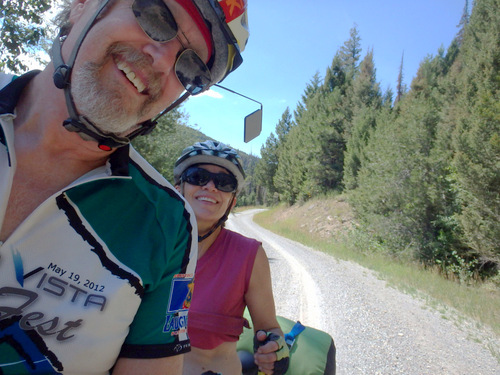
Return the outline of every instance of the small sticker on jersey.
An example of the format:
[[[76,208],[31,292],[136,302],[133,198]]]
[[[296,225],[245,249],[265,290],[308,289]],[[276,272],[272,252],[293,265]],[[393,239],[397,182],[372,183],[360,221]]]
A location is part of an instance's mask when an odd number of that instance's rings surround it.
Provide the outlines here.
[[[191,301],[194,285],[193,277],[185,277],[188,275],[176,275],[172,281],[171,291],[167,311],[167,313],[175,313],[181,311],[187,311],[191,303]]]

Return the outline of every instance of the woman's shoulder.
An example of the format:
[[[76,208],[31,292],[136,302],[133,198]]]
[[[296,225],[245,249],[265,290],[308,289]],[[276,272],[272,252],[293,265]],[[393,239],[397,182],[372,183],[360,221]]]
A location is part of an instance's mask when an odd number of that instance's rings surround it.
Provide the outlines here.
[[[261,242],[253,238],[248,237],[236,232],[230,230],[226,228],[222,228],[221,235],[225,235],[223,236],[224,242],[233,244],[238,244],[239,246],[243,246],[258,249],[262,244]]]

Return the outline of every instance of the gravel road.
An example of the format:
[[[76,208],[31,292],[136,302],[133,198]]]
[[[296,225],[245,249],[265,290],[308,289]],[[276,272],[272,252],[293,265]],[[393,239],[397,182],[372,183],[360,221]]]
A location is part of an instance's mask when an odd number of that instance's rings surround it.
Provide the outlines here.
[[[327,332],[334,338],[337,351],[337,374],[361,374],[452,375],[457,374],[500,375],[500,363],[491,352],[500,353],[499,338],[486,331],[478,331],[474,323],[462,318],[459,327],[452,311],[441,308],[431,308],[424,301],[391,288],[373,272],[354,263],[340,260],[279,236],[255,224],[251,218],[259,210],[249,210],[229,216],[227,228],[261,240],[270,261],[277,314]]]

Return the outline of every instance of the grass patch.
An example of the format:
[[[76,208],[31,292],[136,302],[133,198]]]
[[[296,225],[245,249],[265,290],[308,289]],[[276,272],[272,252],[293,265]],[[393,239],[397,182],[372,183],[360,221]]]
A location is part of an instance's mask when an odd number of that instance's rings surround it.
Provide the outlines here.
[[[318,215],[312,201],[312,209],[308,210],[307,207],[285,214],[289,208],[285,206],[277,206],[256,215],[254,219],[258,224],[278,234],[341,259],[355,262],[379,273],[380,277],[385,280],[391,285],[405,292],[425,299],[429,306],[441,312],[448,319],[460,322],[460,317],[453,316],[452,308],[461,314],[478,322],[479,326],[484,325],[490,327],[496,335],[500,335],[500,292],[498,288],[482,284],[467,286],[444,278],[435,270],[425,268],[418,264],[408,264],[397,261],[381,253],[375,252],[362,252],[350,237],[341,234],[330,237],[322,237],[309,226],[303,223],[310,223],[316,219],[308,216],[308,211]],[[327,204],[322,200],[322,206]]]

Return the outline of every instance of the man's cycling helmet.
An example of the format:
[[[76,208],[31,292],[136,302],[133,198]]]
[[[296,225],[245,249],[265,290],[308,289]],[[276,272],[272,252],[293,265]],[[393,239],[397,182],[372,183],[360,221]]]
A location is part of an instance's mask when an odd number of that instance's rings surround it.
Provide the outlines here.
[[[247,0],[175,0],[188,12],[198,25],[210,48],[211,45],[210,58],[207,64],[212,77],[212,81],[211,85],[222,81],[226,76],[237,68],[243,61],[240,53],[245,49],[249,34],[248,27],[247,4]],[[199,25],[203,21],[207,29]],[[200,15],[203,20],[200,20]]]
[[[214,141],[208,140],[203,142],[198,142],[184,149],[181,155],[176,162],[174,168],[174,176],[175,184],[180,184],[180,179],[183,172],[191,166],[201,164],[213,164],[225,168],[236,177],[238,184],[236,194],[238,194],[242,189],[245,178],[245,174],[241,163],[241,159],[235,150],[222,143]]]

